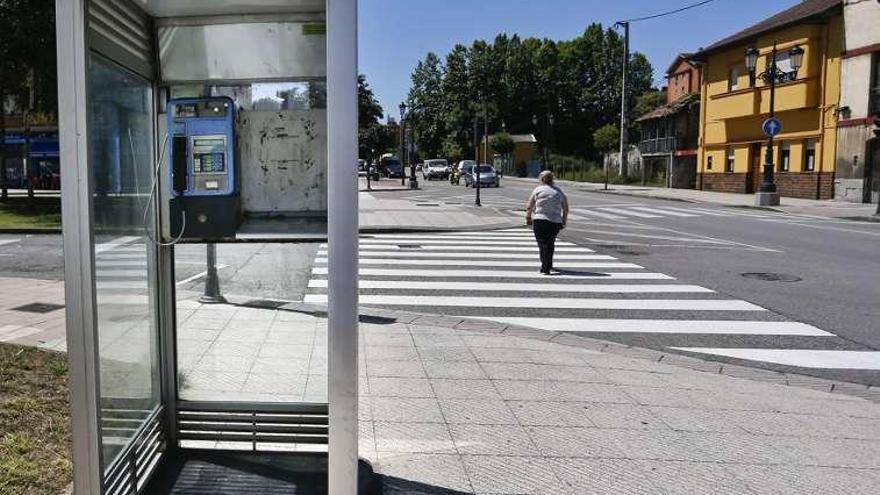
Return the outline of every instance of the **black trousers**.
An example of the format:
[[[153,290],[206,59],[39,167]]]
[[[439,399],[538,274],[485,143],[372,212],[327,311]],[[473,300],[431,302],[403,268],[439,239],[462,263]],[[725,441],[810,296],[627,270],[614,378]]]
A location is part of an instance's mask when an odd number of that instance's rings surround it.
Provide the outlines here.
[[[535,219],[533,223],[534,234],[538,245],[540,256],[542,273],[549,273],[553,266],[553,260],[556,238],[563,224],[552,222],[547,220]]]

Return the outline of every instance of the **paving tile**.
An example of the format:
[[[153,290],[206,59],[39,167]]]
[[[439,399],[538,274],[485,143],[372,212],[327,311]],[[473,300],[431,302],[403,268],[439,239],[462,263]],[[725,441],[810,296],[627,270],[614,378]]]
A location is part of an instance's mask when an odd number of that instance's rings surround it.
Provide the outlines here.
[[[607,381],[593,370],[586,366],[575,367],[568,366],[545,365],[526,363],[501,363],[487,362],[482,365],[490,379],[538,380],[580,381],[591,382],[603,382]]]
[[[429,349],[450,347],[467,349],[465,341],[457,334],[425,334],[413,333],[412,339],[416,346],[416,347]]]
[[[583,408],[585,413],[596,427],[602,428],[639,429],[651,429],[670,430],[669,426],[651,412],[647,407],[633,404],[587,403]]]
[[[472,399],[491,400],[496,399],[500,401],[501,397],[497,392],[492,382],[488,380],[454,379],[430,379],[429,381],[432,388],[438,399]]]
[[[600,374],[607,378],[610,382],[621,385],[632,385],[646,387],[666,387],[670,386],[667,374],[644,371],[617,369],[605,369]]]
[[[530,350],[526,350],[529,357],[528,363],[565,366],[584,366],[589,364],[582,353],[557,352],[553,352]]]
[[[511,425],[516,423],[516,419],[510,411],[506,403],[500,400],[447,399],[440,399],[439,403],[444,418],[447,423],[498,425]]]
[[[527,426],[564,426],[589,427],[594,425],[585,412],[588,403],[563,402],[508,401],[508,406],[512,411],[520,425]]]
[[[458,362],[450,363],[438,361],[423,361],[425,370],[429,378],[467,379],[483,379],[487,378],[486,374],[478,363],[464,362]]]
[[[540,457],[481,456],[464,455],[463,459],[464,465],[475,491],[479,493],[557,495],[567,489],[556,475],[552,463]]]
[[[377,472],[387,477],[383,483],[386,493],[390,490],[411,493],[420,489],[452,490],[457,491],[472,492],[472,487],[460,456],[456,454],[433,454],[391,453],[383,452],[374,466]]]
[[[656,493],[672,495],[700,495],[710,493],[714,494],[745,495],[753,493],[750,489],[744,486],[741,480],[723,464],[700,462],[660,461],[648,460],[641,463],[642,472],[649,482],[658,488]]]
[[[477,361],[470,349],[465,347],[450,347],[424,348],[420,347],[417,352],[423,362],[433,361],[450,362],[477,362]]]
[[[277,358],[300,359],[307,359],[313,352],[314,346],[310,345],[296,345],[274,344],[269,344],[261,346],[258,356],[261,358]]]
[[[376,448],[380,455],[390,452],[399,453],[438,453],[457,454],[456,448],[447,425],[439,423],[405,423],[376,421],[374,425]]]
[[[253,361],[253,365],[251,369],[251,373],[264,373],[268,374],[275,373],[294,374],[307,375],[309,371],[309,361],[305,359],[277,358],[272,358],[258,357]]]
[[[745,432],[731,418],[730,411],[720,411],[672,407],[665,407],[649,406],[650,411],[664,423],[674,430],[681,431],[692,431],[740,433]]]
[[[487,425],[453,424],[448,426],[457,449],[461,454],[529,456],[537,453],[536,447],[524,429],[517,425]]]
[[[476,335],[468,333],[463,333],[461,339],[468,347],[475,348],[511,348],[520,349],[520,345],[518,339],[507,336],[483,335]]]
[[[618,445],[619,431],[606,429],[570,427],[551,427],[540,426],[526,428],[539,450],[544,456],[590,458],[623,458],[627,457],[623,447]]]
[[[565,382],[555,381],[553,384],[556,400],[587,401],[596,402],[619,403],[630,404],[634,403],[633,399],[625,393],[617,386],[608,384],[596,383],[587,383]]]
[[[241,390],[242,392],[259,393],[274,393],[284,395],[299,395],[305,393],[307,377],[301,374],[283,374],[279,373],[265,374],[260,374],[250,373]]]
[[[372,346],[365,346],[365,354],[368,362],[372,360],[393,361],[416,361],[420,359],[415,347],[394,347]]]
[[[504,400],[520,400],[543,401],[551,401],[556,400],[557,392],[552,381],[502,380],[493,380],[495,387]]]
[[[367,376],[380,377],[417,378],[425,378],[426,374],[422,363],[418,361],[387,361],[371,360],[366,366]]]
[[[661,493],[645,474],[645,465],[640,461],[621,459],[549,459],[549,463],[562,482],[569,488],[571,493],[579,495],[597,495],[616,494],[639,495],[654,495]]]
[[[433,398],[434,394],[427,379],[423,378],[368,377],[371,396],[380,397],[402,397]]]
[[[743,465],[734,464],[726,466],[750,492],[760,495],[815,495],[836,494],[859,495],[875,495],[880,484],[880,473],[876,470],[780,465]]]
[[[393,334],[385,333],[367,333],[361,336],[364,342],[367,346],[405,347],[414,347],[413,337],[408,333],[397,333]]]
[[[516,348],[489,348],[471,347],[470,350],[479,362],[497,362],[520,363],[532,363],[532,351]]]
[[[783,451],[776,459],[790,457],[789,463],[805,466],[815,466],[880,469],[880,442],[863,440],[828,438],[802,437],[775,437],[758,437],[762,443],[772,443],[775,449]]]
[[[369,397],[373,415],[374,421],[420,423],[443,423],[444,421],[437,399],[429,398],[385,397]]]

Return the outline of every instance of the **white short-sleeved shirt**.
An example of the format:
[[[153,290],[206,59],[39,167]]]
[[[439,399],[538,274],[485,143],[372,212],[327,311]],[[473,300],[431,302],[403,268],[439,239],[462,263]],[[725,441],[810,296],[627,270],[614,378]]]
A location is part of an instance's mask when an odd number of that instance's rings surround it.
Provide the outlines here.
[[[535,210],[531,218],[550,221],[556,223],[563,223],[563,205],[566,197],[562,190],[556,186],[540,185],[534,189],[532,195],[535,199]]]

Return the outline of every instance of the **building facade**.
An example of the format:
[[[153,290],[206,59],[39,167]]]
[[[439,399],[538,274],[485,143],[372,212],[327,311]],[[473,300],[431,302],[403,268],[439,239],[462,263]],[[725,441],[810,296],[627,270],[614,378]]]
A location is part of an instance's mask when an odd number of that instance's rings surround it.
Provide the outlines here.
[[[698,137],[699,133],[699,111],[700,69],[690,58],[690,54],[679,54],[667,71],[666,104],[638,118],[640,134],[639,149],[641,155],[643,178],[648,179],[663,176],[668,187],[679,188],[694,188],[696,182]]]
[[[771,87],[756,76],[770,67],[774,44],[777,50],[776,63],[778,68],[789,75],[785,82],[777,83],[775,94],[775,114],[782,124],[782,132],[776,136],[772,152],[777,189],[782,196],[821,199],[829,199],[834,195],[838,116],[840,93],[840,69],[843,46],[842,0],[806,0],[797,5],[716,43],[696,54],[702,68],[700,127],[697,187],[704,190],[743,193],[756,193],[761,182],[767,140],[762,131],[762,124],[769,116]],[[795,74],[792,69],[788,51],[796,45],[804,49],[803,64]],[[759,54],[754,74],[745,67],[745,51],[755,47]]]
[[[840,106],[840,119],[837,124],[838,137],[835,188],[835,199],[854,202],[877,202],[880,195],[880,141],[878,137],[880,117],[880,2],[855,0],[846,0],[843,7],[844,23],[844,52],[842,58],[842,84]]]

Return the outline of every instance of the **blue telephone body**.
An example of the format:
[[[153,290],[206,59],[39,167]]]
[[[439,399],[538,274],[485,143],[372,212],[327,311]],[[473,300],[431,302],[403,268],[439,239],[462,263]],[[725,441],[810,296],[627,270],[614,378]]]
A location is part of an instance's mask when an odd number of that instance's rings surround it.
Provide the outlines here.
[[[202,240],[207,241],[234,237],[241,218],[239,172],[236,166],[235,153],[234,102],[228,97],[208,97],[204,98],[182,98],[169,100],[167,107],[167,128],[169,144],[167,157],[170,193],[170,236],[192,241]]]

